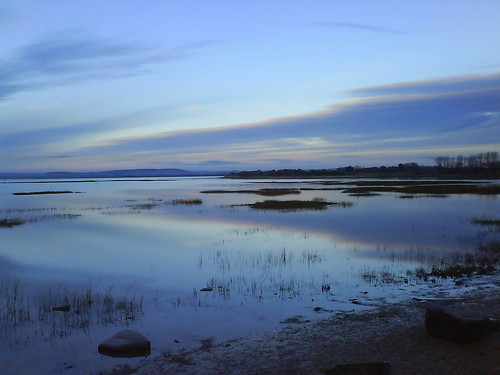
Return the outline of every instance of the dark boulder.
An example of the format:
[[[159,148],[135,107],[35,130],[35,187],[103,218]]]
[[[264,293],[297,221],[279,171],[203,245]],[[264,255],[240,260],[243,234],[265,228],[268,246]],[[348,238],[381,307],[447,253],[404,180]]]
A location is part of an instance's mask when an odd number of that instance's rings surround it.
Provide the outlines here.
[[[126,358],[147,356],[151,354],[151,342],[144,337],[143,335],[133,330],[128,329],[119,332],[99,345],[98,348],[98,352],[104,355],[117,358]]]
[[[368,363],[351,364],[347,364],[337,365],[336,367],[324,371],[324,374],[329,375],[390,375],[390,364],[383,362],[370,362]]]
[[[498,330],[500,326],[499,321],[490,318],[478,319],[466,319],[456,316],[442,308],[436,307],[431,307],[426,309],[425,322],[425,327],[429,334],[443,339],[459,343],[468,343],[477,340],[486,336],[490,333]]]

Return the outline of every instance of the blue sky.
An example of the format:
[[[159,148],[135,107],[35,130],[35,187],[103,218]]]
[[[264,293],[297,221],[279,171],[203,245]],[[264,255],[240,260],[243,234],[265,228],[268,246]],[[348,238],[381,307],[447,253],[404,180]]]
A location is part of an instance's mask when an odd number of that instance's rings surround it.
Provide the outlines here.
[[[174,168],[214,170],[293,168],[332,168],[349,165],[390,165],[405,161],[431,165],[435,156],[500,151],[500,5],[498,0],[420,2],[384,1],[200,1],[132,1],[0,0],[0,171],[23,171],[94,170],[136,168]]]

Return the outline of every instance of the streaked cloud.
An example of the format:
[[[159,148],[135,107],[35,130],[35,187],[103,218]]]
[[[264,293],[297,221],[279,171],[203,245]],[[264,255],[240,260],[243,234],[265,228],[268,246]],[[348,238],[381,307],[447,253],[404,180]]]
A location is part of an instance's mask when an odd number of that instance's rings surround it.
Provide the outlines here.
[[[0,61],[0,100],[18,92],[42,89],[49,87],[73,84],[83,81],[101,79],[108,79],[128,77],[146,74],[151,66],[187,58],[193,56],[201,49],[220,42],[215,40],[206,40],[183,44],[167,48],[163,46],[129,41],[122,38],[108,39],[102,39],[90,37],[71,32],[55,33],[19,48],[11,53]]]
[[[34,159],[38,142],[46,147],[37,149],[41,156],[61,163],[61,170],[66,165],[79,165],[81,170],[98,164],[100,168],[139,167],[158,166],[161,160],[169,166],[209,169],[282,168],[290,167],[311,168],[325,168],[352,164],[375,165],[397,162],[432,162],[434,156],[445,153],[471,153],[499,149],[500,128],[500,87],[494,84],[498,79],[498,75],[490,75],[492,83],[483,76],[477,76],[476,85],[473,77],[395,84],[396,89],[383,89],[380,96],[372,96],[332,105],[313,113],[272,119],[261,122],[211,128],[169,131],[137,136],[117,137],[105,136],[111,130],[137,126],[137,122],[145,123],[162,119],[165,123],[175,111],[164,108],[60,128],[19,131],[1,135],[0,142],[6,154],[12,145],[25,150],[23,157]],[[176,116],[188,116],[192,105],[187,105],[188,111],[182,106],[177,109]],[[50,145],[64,140],[65,148],[59,149]],[[82,137],[90,134],[99,135],[86,142],[81,141]],[[419,93],[406,93],[415,87]],[[464,85],[475,89],[464,90]],[[80,142],[71,143],[74,138]]]
[[[488,73],[490,74],[464,76],[429,80],[425,80],[393,84],[368,87],[351,90],[349,94],[364,96],[404,95],[421,94],[434,94],[450,92],[457,92],[474,90],[497,89],[500,87],[500,73]]]
[[[203,158],[212,158],[241,161],[256,159],[263,161],[276,159],[317,160],[324,162],[329,159],[333,165],[338,156],[347,155],[369,156],[392,155],[409,149],[414,156],[425,149],[434,150],[447,147],[491,145],[491,140],[500,139],[500,118],[493,116],[478,116],[477,113],[497,113],[500,109],[500,89],[488,83],[485,88],[466,91],[461,90],[462,86],[454,86],[457,92],[448,86],[433,93],[413,95],[395,95],[362,99],[333,105],[322,111],[298,116],[274,119],[258,123],[206,129],[158,133],[146,136],[111,139],[101,145],[79,150],[76,154],[114,154],[142,152],[156,150],[165,157],[189,156],[204,163]],[[429,86],[439,88],[440,81],[417,84],[410,82],[409,87]],[[484,76],[479,76],[478,83],[484,82]],[[471,77],[467,85],[473,85]]]

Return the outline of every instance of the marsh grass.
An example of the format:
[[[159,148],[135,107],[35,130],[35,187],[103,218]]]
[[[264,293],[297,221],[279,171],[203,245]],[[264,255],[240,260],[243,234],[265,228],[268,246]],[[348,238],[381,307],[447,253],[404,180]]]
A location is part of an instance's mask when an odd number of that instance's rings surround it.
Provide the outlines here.
[[[358,187],[365,186],[418,186],[439,185],[476,184],[478,183],[472,181],[452,180],[364,180],[360,181],[355,181],[343,183],[336,183],[338,184],[360,186]]]
[[[66,191],[40,191],[36,192],[16,192],[12,194],[15,195],[20,196],[33,195],[39,195],[58,194],[69,194],[78,193],[80,192]]]
[[[0,219],[0,227],[9,228],[13,228],[11,227],[22,225],[26,223],[27,221],[28,220],[18,219]]]
[[[78,289],[70,289],[61,285],[46,290],[37,295],[28,295],[19,280],[6,279],[0,283],[0,336],[7,340],[6,345],[18,344],[24,340],[28,342],[34,340],[38,337],[53,338],[61,338],[66,337],[79,330],[85,330],[94,325],[125,325],[143,316],[143,297],[138,298],[128,294],[117,296],[112,293],[112,287],[103,293],[90,284],[84,285]]]
[[[365,193],[362,192],[358,193],[352,193],[348,194],[349,196],[356,197],[371,197],[378,196],[382,195],[380,193],[364,192]]]
[[[405,184],[409,186],[401,186],[400,182],[396,186],[387,185],[377,186],[371,185],[345,189],[341,192],[348,194],[357,193],[370,193],[389,192],[400,193],[404,195],[426,194],[432,196],[442,197],[451,194],[462,194],[485,195],[496,195],[500,194],[500,185],[472,184],[466,184],[463,182],[460,184],[429,183],[425,184]]]
[[[336,206],[345,208],[350,207],[354,204],[351,202],[332,202],[326,201],[322,199],[316,198],[316,199],[307,201],[301,200],[270,200],[262,201],[250,204],[234,205],[235,206],[246,206],[258,210],[269,210],[286,211],[309,210],[318,210],[318,211],[327,209],[330,206]]]
[[[487,227],[489,230],[500,231],[500,219],[495,219],[484,217],[480,217],[482,218],[475,218],[471,219],[471,223],[485,227]]]
[[[78,217],[83,216],[78,214],[55,214],[51,215],[41,215],[23,219],[16,218],[8,219],[0,219],[0,227],[6,228],[10,228],[28,223],[38,222],[38,221],[54,219],[74,219]]]
[[[301,193],[300,189],[280,188],[282,189],[268,188],[262,188],[264,189],[250,190],[212,190],[202,191],[199,193],[208,194],[255,194],[265,196],[278,196],[295,194],[296,195]]]
[[[461,253],[457,252],[447,258],[420,260],[423,265],[413,269],[401,269],[398,271],[393,267],[386,266],[381,270],[365,268],[360,272],[360,277],[371,285],[402,284],[414,283],[420,281],[434,281],[437,279],[444,279],[451,278],[455,279],[483,275],[489,275],[497,273],[500,265],[500,242],[496,241],[490,241],[486,243],[479,244],[474,252]]]
[[[293,251],[283,248],[277,251],[260,251],[249,254],[242,252],[234,252],[219,250],[215,251],[204,261],[199,262],[200,271],[206,262],[215,267],[217,273],[206,282],[203,289],[209,292],[200,292],[198,288],[193,288],[193,297],[194,303],[200,305],[207,299],[215,299],[228,300],[234,297],[251,297],[259,299],[268,298],[278,298],[283,300],[293,298],[297,298],[307,293],[321,293],[325,291],[321,288],[330,281],[325,277],[319,282],[312,279],[306,280],[293,274],[294,270],[304,266],[311,268],[324,261],[324,255],[314,250]]]
[[[131,210],[150,210],[159,206],[159,204],[155,203],[137,203],[139,204],[134,204],[126,205],[125,207],[129,208]]]
[[[180,205],[200,205],[204,202],[203,201],[202,199],[175,199],[165,203],[167,204],[175,206]]]
[[[426,198],[447,198],[451,195],[447,194],[402,194],[404,195],[397,196],[397,198],[404,199]]]

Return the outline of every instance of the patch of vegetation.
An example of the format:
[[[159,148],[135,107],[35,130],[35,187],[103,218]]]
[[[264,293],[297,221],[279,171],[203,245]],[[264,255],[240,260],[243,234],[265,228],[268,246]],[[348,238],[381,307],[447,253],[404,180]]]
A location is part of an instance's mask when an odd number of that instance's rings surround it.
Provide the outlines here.
[[[450,196],[447,194],[404,194],[399,196],[396,198],[405,199],[424,198],[446,198]]]
[[[468,185],[461,183],[463,184],[441,185],[416,185],[400,187],[396,186],[366,186],[346,189],[341,192],[349,194],[356,193],[392,192],[405,195],[426,194],[434,196],[438,195],[457,194],[491,195],[496,195],[500,194],[500,185],[474,185],[472,184]]]
[[[445,185],[468,184],[478,184],[475,182],[470,181],[448,180],[363,180],[361,181],[357,181],[342,183],[344,185],[352,185],[360,187],[367,186],[418,186],[441,185]]]
[[[104,293],[97,290],[90,284],[82,286],[81,289],[69,289],[61,285],[56,288],[50,288],[39,295],[28,295],[19,281],[7,279],[0,282],[0,331],[1,337],[9,337],[9,332],[13,334],[12,338],[18,344],[19,337],[13,330],[20,329],[29,333],[25,340],[32,341],[36,336],[56,338],[65,337],[78,330],[85,329],[94,324],[104,325],[111,324],[124,324],[134,321],[143,315],[143,299],[126,295],[118,297],[111,293],[111,287]],[[32,339],[28,335],[33,335]]]
[[[348,194],[349,196],[358,197],[368,197],[379,196],[382,194],[376,193],[366,192],[364,193],[352,193]]]
[[[395,272],[391,269],[387,267],[379,271],[371,269],[365,269],[359,274],[363,280],[372,285],[401,284],[406,284],[418,281],[430,281],[434,282],[438,279],[456,278],[465,278],[480,275],[489,275],[498,273],[500,262],[500,242],[495,240],[479,245],[474,252],[462,254],[455,254],[451,257],[439,260],[417,268],[413,270],[409,269],[403,274],[399,272]]]
[[[483,226],[491,227],[495,227],[500,228],[500,219],[480,218],[473,218],[471,221],[472,223]]]
[[[22,196],[27,195],[39,195],[58,194],[72,194],[76,192],[70,191],[40,191],[38,192],[17,192],[12,194],[15,195]]]
[[[159,206],[159,204],[155,203],[144,203],[140,204],[136,204],[128,205],[124,206],[127,207],[132,210],[149,210]]]
[[[343,190],[345,189],[341,187],[335,188],[312,188],[308,187],[306,188],[300,188],[301,191],[336,191]]]
[[[288,200],[284,201],[278,200],[270,200],[262,201],[251,204],[241,205],[237,206],[247,206],[253,209],[262,210],[294,211],[299,210],[324,210],[330,206],[349,207],[354,204],[351,202],[329,202],[322,199],[316,199],[307,201],[297,200]]]
[[[278,196],[294,194],[299,194],[301,193],[299,189],[291,189],[283,188],[279,189],[269,188],[262,188],[264,189],[252,190],[212,190],[202,191],[199,193],[210,194],[219,194],[232,193],[255,194],[265,196]]]
[[[167,204],[174,205],[200,205],[203,203],[202,199],[174,199],[167,203]]]
[[[16,226],[22,225],[26,223],[27,222],[26,220],[18,219],[1,219],[0,222],[0,227],[9,228]]]
[[[493,241],[479,246],[478,250],[474,253],[468,253],[460,257],[458,257],[453,261],[443,261],[440,263],[432,266],[430,271],[421,270],[417,276],[418,278],[426,280],[430,277],[449,278],[470,277],[474,275],[485,275],[494,274],[498,269],[500,261],[500,242],[496,241]]]

